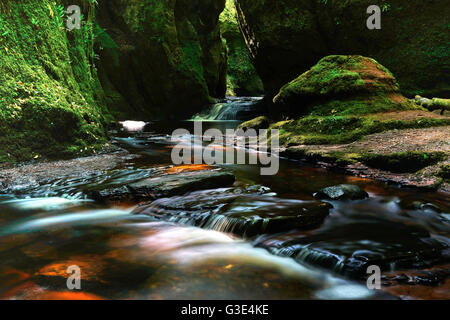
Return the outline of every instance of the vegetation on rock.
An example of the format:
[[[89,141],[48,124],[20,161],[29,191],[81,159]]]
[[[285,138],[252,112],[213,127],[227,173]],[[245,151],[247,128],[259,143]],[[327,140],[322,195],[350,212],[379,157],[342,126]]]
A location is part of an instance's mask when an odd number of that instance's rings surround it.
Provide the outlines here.
[[[98,80],[93,62],[93,24],[96,18],[92,15],[86,16],[80,30],[67,31],[63,22],[65,2],[24,0],[20,1],[7,0],[0,3],[0,143],[0,162],[36,159],[44,156],[57,157],[78,155],[92,151],[105,141],[105,125],[111,119],[103,102],[103,92]],[[88,11],[94,4],[90,1],[71,1],[71,3],[80,5]]]
[[[289,116],[309,113],[313,115],[327,116],[332,115],[338,116],[357,115],[380,112],[413,109],[418,109],[418,107],[400,94],[398,84],[392,73],[374,60],[360,56],[336,56],[325,57],[309,70],[283,87],[274,99],[275,108],[277,113],[287,111]],[[289,110],[284,110],[286,106]]]

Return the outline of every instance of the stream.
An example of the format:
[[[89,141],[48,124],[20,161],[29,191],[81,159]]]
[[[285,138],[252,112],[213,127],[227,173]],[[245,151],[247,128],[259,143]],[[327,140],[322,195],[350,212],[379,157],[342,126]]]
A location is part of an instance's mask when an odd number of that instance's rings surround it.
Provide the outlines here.
[[[383,290],[369,290],[365,283],[367,265],[379,265],[384,272],[414,271],[441,266],[438,272],[429,271],[428,275],[412,280],[394,279],[397,284],[424,285],[439,289],[448,279],[450,212],[448,195],[427,191],[397,188],[372,180],[349,176],[297,161],[281,159],[277,176],[261,176],[259,165],[225,165],[217,166],[233,173],[237,181],[230,187],[200,190],[139,205],[136,201],[96,201],[85,191],[93,186],[110,185],[118,186],[147,178],[160,168],[172,167],[170,133],[177,128],[186,128],[192,131],[193,121],[148,123],[140,132],[118,131],[113,143],[135,155],[114,169],[93,174],[50,179],[46,183],[19,186],[0,195],[0,299],[389,299],[397,297]],[[358,185],[370,195],[368,199],[349,201],[327,201],[332,207],[323,223],[313,228],[304,229],[293,227],[282,232],[259,233],[232,219],[210,219],[212,214],[239,217],[245,214],[283,214],[315,201],[313,194],[322,188],[343,183]],[[212,110],[212,121],[203,123],[204,128],[234,129],[243,121],[228,120],[239,112],[234,99]],[[79,266],[82,273],[82,290],[69,291],[66,287],[67,268],[73,265]],[[232,111],[226,111],[227,103],[232,104]],[[244,99],[246,111],[250,100]]]

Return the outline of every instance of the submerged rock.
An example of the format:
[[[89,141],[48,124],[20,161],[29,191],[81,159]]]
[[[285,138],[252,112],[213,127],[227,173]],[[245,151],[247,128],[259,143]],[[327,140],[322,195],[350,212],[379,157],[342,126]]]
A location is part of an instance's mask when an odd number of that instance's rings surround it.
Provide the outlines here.
[[[408,268],[425,268],[437,263],[448,261],[449,255],[447,245],[431,237],[428,231],[421,227],[369,217],[349,220],[339,223],[332,224],[307,236],[303,234],[291,234],[281,236],[267,237],[257,242],[256,246],[263,247],[276,254],[295,258],[298,262],[304,262],[329,269],[344,275],[356,278],[362,278],[367,276],[366,272],[369,265],[378,265],[382,271],[390,271]]]
[[[322,189],[318,192],[314,194],[314,198],[315,197],[319,199],[342,200],[353,200],[364,199],[369,197],[368,193],[363,190],[359,187],[355,185],[341,184],[342,185],[333,186]]]
[[[164,220],[182,223],[219,231],[233,233],[241,236],[250,237],[261,234],[273,233],[295,229],[309,229],[319,226],[324,220],[332,206],[326,203],[315,201],[303,201],[278,198],[270,194],[258,194],[251,190],[243,192],[239,189],[222,189],[197,192],[184,196],[158,200],[148,205],[137,208],[134,213],[146,214]]]
[[[404,110],[418,108],[415,104],[401,95],[398,84],[392,73],[373,59],[361,56],[348,56],[336,55],[323,58],[317,64],[294,80],[282,87],[278,94],[273,100],[276,106],[277,112],[281,110],[291,116],[309,113],[322,116],[335,115],[351,115],[373,113],[387,111]]]
[[[97,200],[130,200],[155,199],[173,196],[195,191],[214,188],[227,187],[233,185],[235,178],[233,174],[225,171],[211,170],[201,170],[199,171],[190,171],[173,174],[168,174],[158,175],[124,185],[118,186],[107,186],[103,188],[96,187],[95,190],[87,191],[90,196]]]

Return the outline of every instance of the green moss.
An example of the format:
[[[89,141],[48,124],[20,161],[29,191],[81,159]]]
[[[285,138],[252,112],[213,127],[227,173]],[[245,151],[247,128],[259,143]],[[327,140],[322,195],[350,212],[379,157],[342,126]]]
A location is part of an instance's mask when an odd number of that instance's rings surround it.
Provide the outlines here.
[[[325,57],[309,70],[281,88],[279,93],[274,99],[277,108],[286,109],[289,115],[307,114],[327,116],[332,115],[359,115],[379,112],[418,109],[416,105],[400,95],[398,85],[393,75],[384,67],[372,59],[360,56],[344,56],[337,55]]]
[[[239,125],[238,129],[253,129],[257,130],[262,129],[267,129],[270,125],[270,120],[265,116],[262,116],[258,117],[249,121],[245,122],[240,125]]]
[[[450,119],[419,119],[410,121],[396,120],[381,121],[371,116],[360,117],[350,116],[307,116],[297,120],[285,121],[273,124],[270,129],[280,129],[280,143],[283,145],[296,145],[305,144],[309,145],[320,144],[334,144],[349,143],[361,139],[367,135],[395,129],[427,128],[429,127],[450,125]]]
[[[443,152],[403,152],[401,153],[395,153],[386,155],[382,154],[363,154],[360,159],[361,162],[371,167],[398,173],[412,172],[416,172],[428,166],[433,165],[449,157]]]
[[[84,154],[95,149],[104,142],[106,134],[104,126],[111,118],[102,102],[103,93],[97,78],[93,64],[93,31],[87,24],[92,22],[93,17],[86,17],[81,30],[66,31],[61,24],[58,8],[66,3],[61,2],[25,0],[20,2],[14,1],[1,1],[0,6],[0,18],[2,30],[8,31],[0,40],[0,146],[0,160],[7,161],[26,160],[43,157],[60,157]],[[92,5],[86,1],[78,1],[83,8],[88,8]]]

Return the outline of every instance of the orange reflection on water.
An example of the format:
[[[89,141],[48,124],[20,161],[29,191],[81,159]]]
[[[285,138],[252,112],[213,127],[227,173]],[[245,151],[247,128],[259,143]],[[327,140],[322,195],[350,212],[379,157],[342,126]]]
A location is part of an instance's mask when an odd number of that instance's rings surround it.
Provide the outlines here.
[[[215,168],[205,164],[193,164],[191,165],[181,165],[172,167],[166,170],[165,174],[178,174],[184,172],[188,172],[206,170],[210,170]]]
[[[72,259],[58,262],[47,265],[40,269],[37,273],[37,275],[55,277],[60,277],[67,278],[73,274],[67,273],[67,269],[71,266],[78,266],[81,271],[81,275],[83,280],[96,281],[101,281],[100,277],[104,264],[102,260],[97,257],[86,255],[87,256],[82,256]]]

